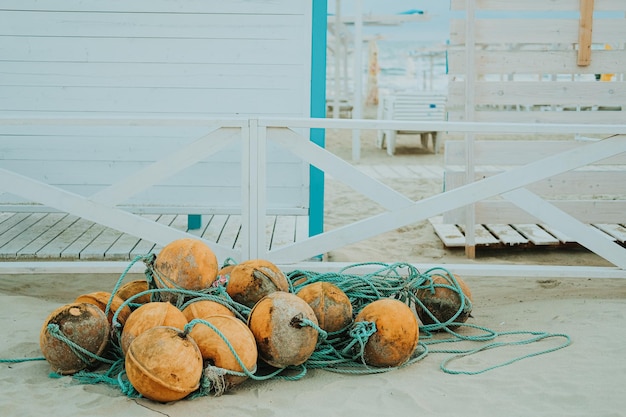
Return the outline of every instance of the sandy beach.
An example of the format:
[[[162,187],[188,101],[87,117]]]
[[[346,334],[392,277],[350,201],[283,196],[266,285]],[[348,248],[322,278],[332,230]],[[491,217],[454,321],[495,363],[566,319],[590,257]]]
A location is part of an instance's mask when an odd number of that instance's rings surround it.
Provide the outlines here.
[[[212,396],[163,404],[145,399],[130,399],[111,386],[77,384],[71,377],[49,378],[50,366],[44,361],[0,364],[0,415],[7,416],[62,415],[69,416],[230,416],[367,416],[394,415],[449,416],[623,416],[626,402],[621,393],[626,367],[622,358],[626,341],[626,286],[622,280],[602,279],[559,279],[472,277],[466,280],[473,293],[474,309],[469,323],[499,332],[531,331],[567,335],[571,340],[571,346],[550,353],[528,358],[479,375],[456,375],[443,372],[439,367],[450,353],[431,353],[417,363],[382,374],[354,375],[314,370],[298,381],[248,381],[219,397]],[[85,293],[99,290],[111,291],[119,275],[11,275],[0,277],[0,326],[5,330],[0,342],[0,359],[40,357],[39,334],[42,324],[51,311]],[[398,261],[431,263],[435,266],[467,261],[462,249],[448,249],[443,246],[427,221],[328,253],[327,260],[354,263],[371,261],[392,262]],[[605,261],[582,249],[563,249],[553,250],[495,250],[478,252],[478,262],[539,263],[562,265],[606,265]],[[371,215],[381,209],[333,179],[326,179],[326,224],[329,229]],[[396,157],[391,157],[374,146],[374,132],[363,132],[361,164],[442,164],[443,156],[420,148],[414,138],[400,138]],[[558,346],[564,342],[564,337],[553,337],[529,344],[491,349],[449,363],[450,368],[469,371],[481,369]],[[387,184],[416,200],[441,191],[441,179],[389,179]],[[350,160],[351,144],[349,134],[328,131],[326,147],[346,160]],[[446,347],[450,349],[478,348],[483,342],[464,342]],[[513,341],[516,337],[501,335],[495,342]],[[464,328],[460,331],[471,335],[473,330]],[[128,276],[129,281],[143,276]]]

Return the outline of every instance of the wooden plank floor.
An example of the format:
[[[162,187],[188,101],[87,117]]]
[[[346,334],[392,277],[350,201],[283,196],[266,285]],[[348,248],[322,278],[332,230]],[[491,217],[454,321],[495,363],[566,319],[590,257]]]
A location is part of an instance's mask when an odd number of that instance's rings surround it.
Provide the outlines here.
[[[497,248],[514,247],[553,246],[578,245],[575,241],[562,233],[551,228],[546,225],[532,224],[513,224],[509,225],[499,224],[476,225],[475,242],[475,247],[490,247]],[[437,235],[446,247],[464,247],[466,243],[464,227],[460,225],[443,223],[442,218],[440,216],[429,219]],[[607,235],[607,237],[621,244],[626,246],[626,225],[614,224],[595,224],[591,225]]]
[[[12,213],[2,212],[0,216],[0,260],[109,260],[113,261],[132,260],[135,256],[158,252],[161,248],[153,243],[103,226],[70,214],[62,213]],[[231,248],[240,248],[242,243],[239,238],[241,226],[240,216],[232,215],[203,215],[201,228],[194,230],[187,230],[187,215],[144,215],[149,219],[204,238]],[[306,238],[308,234],[308,216],[267,216],[267,240],[269,249],[276,248]]]
[[[0,260],[50,260],[109,260],[113,261],[132,260],[135,256],[158,252],[161,248],[153,243],[65,213],[0,212]],[[241,226],[240,215],[202,215],[202,227],[197,230],[187,230],[187,215],[143,215],[149,219],[200,236],[210,241],[232,248],[240,248],[242,243],[239,237]],[[270,250],[308,237],[308,216],[268,216],[266,231],[268,246]],[[443,167],[438,165],[423,165],[419,164],[397,165],[378,164],[380,165],[360,165],[356,168],[376,179],[406,179],[423,178],[443,182]]]

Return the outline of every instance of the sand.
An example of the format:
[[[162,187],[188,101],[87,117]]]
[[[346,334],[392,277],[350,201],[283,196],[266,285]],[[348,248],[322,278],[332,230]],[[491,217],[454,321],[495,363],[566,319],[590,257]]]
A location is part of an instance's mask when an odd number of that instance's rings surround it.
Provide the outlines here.
[[[144,399],[129,399],[113,386],[77,384],[68,376],[57,379],[49,378],[50,366],[46,361],[39,361],[0,365],[0,416],[112,416],[121,415],[144,416],[349,416],[413,415],[420,416],[622,416],[626,409],[626,400],[621,393],[626,373],[626,362],[622,359],[626,342],[626,282],[612,279],[563,279],[471,277],[466,280],[473,293],[474,311],[469,323],[499,332],[534,331],[568,335],[572,345],[550,353],[532,357],[477,375],[454,375],[443,372],[439,365],[451,354],[431,353],[419,362],[403,368],[376,375],[348,375],[313,369],[298,381],[249,381],[219,397],[212,396],[163,404]],[[4,331],[0,343],[0,359],[40,357],[39,333],[44,320],[52,310],[81,294],[98,290],[110,291],[119,277],[115,275],[9,275],[0,277],[0,326]],[[444,248],[429,223],[424,222],[328,253],[327,260],[355,263],[375,260],[386,262],[402,261],[431,263],[435,266],[467,261],[462,250]],[[502,250],[477,253],[480,262],[538,263],[572,265],[606,265],[604,261],[583,249],[518,251]],[[327,179],[326,222],[330,229],[381,210],[332,179]],[[364,132],[361,164],[441,164],[443,157],[422,149],[408,138],[400,138],[397,156],[391,157],[374,146],[373,132]],[[450,363],[451,368],[468,371],[481,369],[560,345],[564,338],[550,338],[535,343],[491,349]],[[441,191],[441,180],[390,180],[388,184],[417,200]],[[346,160],[350,160],[350,136],[328,131],[328,148]],[[449,345],[450,350],[480,347],[484,341]],[[503,342],[517,339],[500,335],[495,341]],[[472,334],[472,329],[461,329],[463,334]]]

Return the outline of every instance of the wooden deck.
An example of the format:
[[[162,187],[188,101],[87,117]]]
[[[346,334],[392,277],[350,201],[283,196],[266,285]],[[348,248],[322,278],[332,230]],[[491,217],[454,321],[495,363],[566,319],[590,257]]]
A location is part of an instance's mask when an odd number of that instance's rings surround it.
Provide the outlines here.
[[[89,261],[116,261],[131,260],[136,256],[159,251],[160,247],[151,242],[131,236],[78,217],[63,213],[0,212],[0,261],[52,261],[57,260],[70,261],[74,260]],[[187,230],[187,215],[145,215],[144,217],[202,237],[208,240],[230,248],[239,248],[242,243],[239,237],[241,226],[240,215],[202,215],[202,227],[196,230]],[[306,238],[308,234],[308,216],[267,216],[267,241],[269,250]],[[380,165],[359,165],[361,171],[376,179],[397,179],[420,178],[442,181],[444,168],[434,165]]]
[[[545,225],[533,224],[478,224],[475,228],[475,247],[490,247],[495,248],[518,247],[549,246],[578,245],[578,243],[562,233]],[[462,225],[443,223],[441,216],[430,220],[435,232],[446,247],[464,247],[466,243],[464,229]],[[591,226],[606,234],[609,238],[621,244],[626,246],[626,225],[618,224],[592,224]]]
[[[0,213],[0,260],[74,260],[113,261],[130,260],[137,256],[159,251],[160,247],[150,242],[117,231],[67,213],[5,213]],[[203,215],[201,228],[194,230],[187,230],[187,215],[145,215],[144,217],[199,236],[227,247],[236,248],[242,244],[239,235],[241,226],[240,215]],[[267,238],[269,250],[308,237],[308,216],[267,216]]]

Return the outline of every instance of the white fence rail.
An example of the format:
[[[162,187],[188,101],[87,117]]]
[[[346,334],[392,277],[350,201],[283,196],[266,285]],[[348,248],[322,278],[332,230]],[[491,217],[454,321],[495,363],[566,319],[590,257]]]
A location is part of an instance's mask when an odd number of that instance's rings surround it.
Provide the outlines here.
[[[500,194],[544,222],[575,238],[580,243],[615,266],[590,268],[530,265],[520,267],[513,265],[481,265],[475,262],[459,265],[446,265],[449,269],[468,275],[529,276],[626,277],[626,249],[602,237],[591,228],[523,188],[537,181],[626,152],[626,125],[478,123],[446,122],[407,122],[372,120],[288,119],[273,118],[222,120],[172,119],[65,119],[1,118],[0,126],[41,124],[130,125],[140,124],[178,126],[203,125],[238,131],[241,136],[242,168],[242,249],[237,251],[210,243],[219,258],[231,257],[235,259],[266,258],[288,269],[301,268],[325,270],[341,267],[327,262],[303,262],[312,257]],[[301,133],[308,128],[408,130],[424,130],[473,133],[558,133],[601,134],[610,137],[572,150],[548,157],[476,182],[417,201],[411,199],[361,172],[350,164],[311,142]],[[267,145],[269,141],[286,148],[306,161],[386,208],[385,212],[267,252],[265,238]],[[193,163],[199,155],[207,155],[218,149],[221,144],[203,138],[91,197],[80,196],[5,169],[0,169],[0,191],[8,192],[45,205],[163,245],[188,234],[150,221],[115,206],[132,194],[146,189],[156,181],[176,173]],[[87,267],[90,272],[119,272],[126,266],[122,263],[91,263],[87,266],[79,262],[26,263],[12,262],[0,265],[0,273],[41,272],[75,272]],[[470,151],[468,154],[468,167],[472,164]]]

